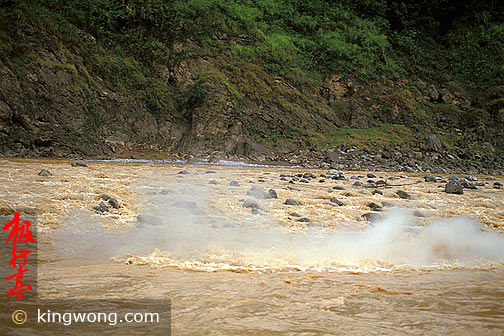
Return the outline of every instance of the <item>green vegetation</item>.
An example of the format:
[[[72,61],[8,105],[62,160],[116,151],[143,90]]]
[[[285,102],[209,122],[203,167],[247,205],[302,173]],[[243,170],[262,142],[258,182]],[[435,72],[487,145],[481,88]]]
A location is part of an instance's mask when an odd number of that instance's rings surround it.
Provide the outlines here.
[[[426,134],[415,134],[407,127],[403,125],[391,124],[385,124],[381,126],[365,129],[345,128],[341,128],[329,134],[312,133],[311,138],[313,142],[322,147],[336,146],[341,144],[345,144],[357,146],[359,148],[369,148],[375,146],[411,143],[412,141],[425,138]]]
[[[326,0],[303,1],[299,0],[233,0],[229,1],[211,0],[168,1],[158,0],[135,1],[79,0],[25,0],[11,1],[1,0],[0,5],[0,21],[7,25],[22,17],[21,21],[36,20],[61,37],[66,43],[83,46],[83,30],[95,36],[99,46],[114,54],[94,59],[105,76],[121,77],[125,73],[132,73],[129,84],[139,90],[146,85],[145,80],[152,65],[168,61],[164,48],[176,41],[192,40],[202,46],[201,54],[218,55],[227,47],[231,50],[231,62],[238,66],[249,63],[258,63],[267,70],[300,84],[316,82],[333,73],[363,80],[413,75],[469,81],[475,84],[498,84],[504,76],[504,26],[501,6],[497,1],[481,2],[475,0],[458,3],[446,0],[408,2],[385,0],[330,1]],[[9,44],[2,43],[0,55],[12,54],[16,50],[8,50]],[[91,53],[102,54],[102,48]],[[140,69],[144,76],[136,74]],[[3,43],[6,36],[0,35]]]
[[[210,92],[225,89],[239,115],[251,103],[272,113],[261,114],[264,120],[248,115],[242,118],[251,137],[281,143],[283,138],[296,140],[296,134],[312,144],[323,146],[339,144],[343,142],[387,144],[414,141],[407,123],[419,123],[429,117],[471,127],[487,123],[504,108],[504,22],[502,2],[472,0],[461,2],[442,0],[409,2],[404,0],[312,0],[173,0],[0,0],[0,60],[21,77],[26,75],[27,64],[35,57],[29,43],[15,39],[17,31],[41,30],[52,36],[68,50],[82,58],[82,62],[73,61],[71,54],[57,69],[71,74],[76,90],[89,97],[90,112],[94,105],[89,87],[99,79],[106,87],[138,102],[158,120],[185,118],[191,110],[203,103]],[[476,103],[465,109],[459,105],[421,102],[430,84],[456,91]],[[327,105],[322,107],[320,90],[334,75],[341,79],[341,84],[354,83],[351,92],[335,99],[327,99]],[[184,85],[178,84],[173,71],[184,60],[202,59],[208,62],[184,78]],[[357,130],[353,122],[374,109],[381,109],[383,126]],[[320,119],[328,122],[323,127],[318,125]],[[494,93],[480,94],[491,87]],[[363,125],[376,126],[378,122],[370,122]]]

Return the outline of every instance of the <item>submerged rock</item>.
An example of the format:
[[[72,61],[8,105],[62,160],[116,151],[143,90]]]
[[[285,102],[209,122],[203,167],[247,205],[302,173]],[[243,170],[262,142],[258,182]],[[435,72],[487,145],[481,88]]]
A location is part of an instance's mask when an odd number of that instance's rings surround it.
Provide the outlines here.
[[[278,197],[278,196],[277,192],[273,189],[269,189],[268,193],[270,197],[270,198],[274,198],[277,199]]]
[[[245,208],[262,209],[264,208],[257,202],[256,201],[247,199],[248,200],[245,200],[242,206]]]
[[[74,162],[70,165],[73,167],[88,167],[86,164],[77,162]]]
[[[503,185],[502,183],[497,181],[497,183],[496,181],[493,185],[493,188],[498,189],[502,189]]]
[[[193,201],[179,201],[175,203],[174,202],[174,206],[178,208],[184,208],[193,209],[197,208],[197,203]]]
[[[236,187],[240,187],[240,185],[236,180],[235,182],[234,180],[230,182],[229,185],[230,186]]]
[[[414,211],[413,215],[416,217],[420,217],[422,218],[426,217],[422,212],[418,211]]]

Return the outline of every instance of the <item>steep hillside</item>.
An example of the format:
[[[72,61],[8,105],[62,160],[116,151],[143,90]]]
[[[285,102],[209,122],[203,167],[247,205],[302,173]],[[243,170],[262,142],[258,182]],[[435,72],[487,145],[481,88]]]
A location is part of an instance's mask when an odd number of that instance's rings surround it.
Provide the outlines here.
[[[498,3],[467,2],[462,6],[446,1],[426,2],[423,7],[399,1],[322,1],[273,0],[112,1],[98,0],[76,1],[1,1],[0,8],[0,154],[4,156],[92,157],[221,158],[298,162],[338,167],[415,170],[448,168],[452,170],[504,171],[504,26]]]

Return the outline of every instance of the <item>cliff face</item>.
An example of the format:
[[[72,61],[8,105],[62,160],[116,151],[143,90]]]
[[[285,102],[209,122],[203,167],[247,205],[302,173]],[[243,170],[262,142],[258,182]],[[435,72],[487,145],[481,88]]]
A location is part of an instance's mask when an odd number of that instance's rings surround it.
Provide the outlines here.
[[[210,157],[238,159],[303,161],[350,167],[382,167],[417,169],[419,163],[425,168],[443,165],[479,171],[502,169],[504,144],[504,86],[493,85],[476,92],[457,81],[427,82],[419,78],[378,79],[374,81],[359,81],[335,72],[321,79],[300,83],[272,71],[260,59],[237,63],[228,47],[237,43],[232,37],[214,35],[222,49],[209,55],[199,43],[189,39],[181,41],[174,40],[162,46],[163,61],[150,65],[147,72],[135,58],[103,48],[94,36],[77,28],[81,41],[71,41],[33,19],[13,28],[4,27],[0,34],[0,155],[8,157],[117,157],[143,153],[156,157]]]

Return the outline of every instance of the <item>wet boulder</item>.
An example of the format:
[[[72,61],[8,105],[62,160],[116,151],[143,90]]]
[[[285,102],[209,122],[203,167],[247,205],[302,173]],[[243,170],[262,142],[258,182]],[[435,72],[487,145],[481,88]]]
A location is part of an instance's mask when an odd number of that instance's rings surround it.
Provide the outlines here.
[[[412,200],[411,199],[411,195],[408,193],[404,191],[400,190],[399,190],[395,193],[402,199]]]
[[[78,162],[74,162],[70,165],[73,167],[89,167],[86,164]]]
[[[503,188],[503,184],[500,182],[498,181],[493,184],[493,188],[497,189],[501,189]]]
[[[435,183],[441,180],[441,179],[439,176],[435,176],[429,175],[424,177],[425,182],[434,183]]]
[[[109,211],[109,209],[107,205],[106,205],[103,201],[99,203],[98,206],[94,206],[93,209],[94,210],[98,213],[104,213]]]
[[[383,210],[382,206],[379,205],[373,202],[372,202],[367,205],[371,210],[376,211],[383,211]]]
[[[46,177],[51,176],[53,175],[48,171],[49,170],[43,169],[37,174],[40,176]]]
[[[338,199],[335,197],[334,197],[330,199],[330,202],[335,204],[339,206],[343,206],[344,205],[343,202],[342,202]]]
[[[299,205],[299,201],[298,201],[294,199],[289,198],[287,199],[286,200],[284,204],[287,205],[292,205],[294,206]]]
[[[333,179],[336,180],[348,180],[348,179],[347,175],[343,172],[339,172],[333,176]]]
[[[278,196],[277,192],[273,189],[269,189],[268,193],[271,199],[272,198],[277,199],[278,197]]]
[[[316,175],[312,173],[305,173],[301,176],[305,179],[315,179],[316,177]]]
[[[247,200],[244,201],[242,205],[244,208],[261,209],[262,211],[263,207],[256,201],[247,199]]]
[[[380,214],[374,213],[366,213],[361,216],[367,221],[373,223],[379,221],[381,218]]]
[[[108,200],[109,205],[114,208],[117,209],[121,208],[120,207],[120,205],[118,201],[117,200],[117,199],[110,197]]]
[[[451,180],[445,186],[445,192],[451,194],[463,194],[463,187],[461,183],[459,181]]]

